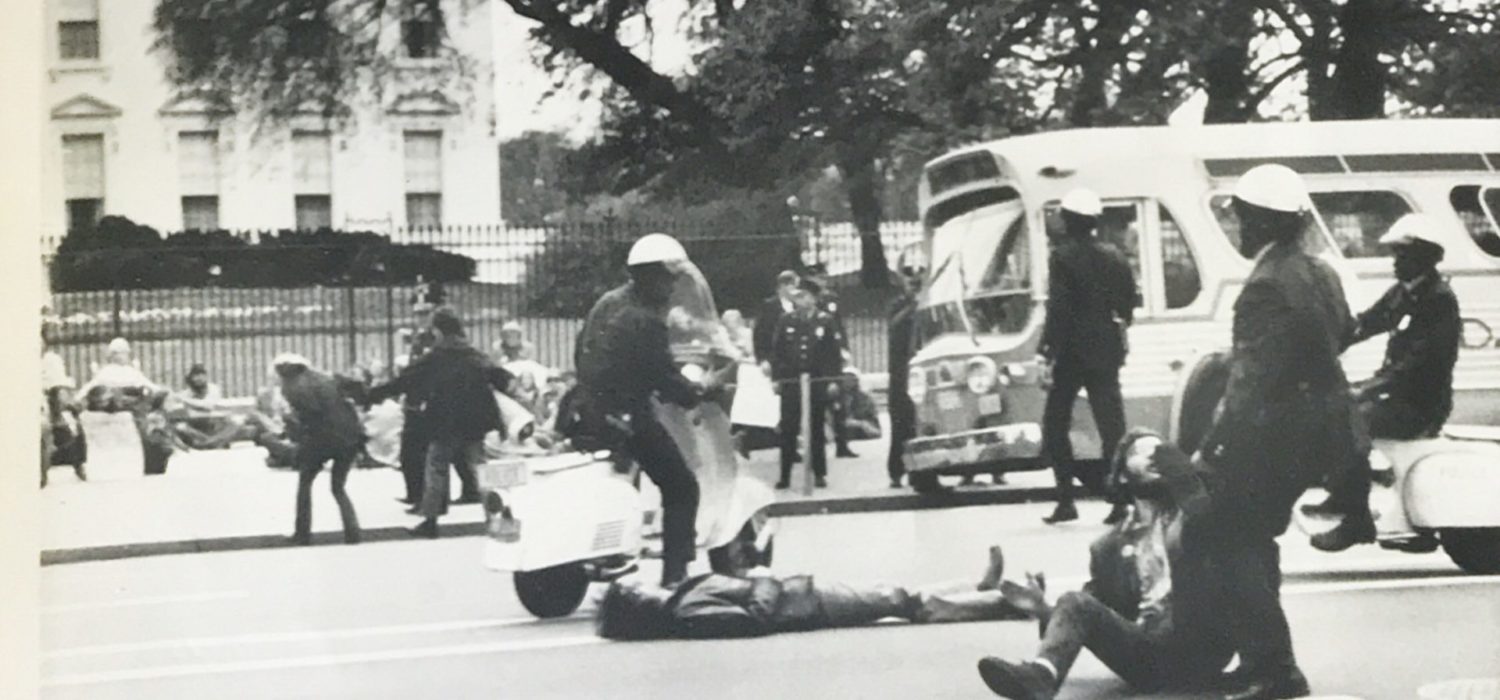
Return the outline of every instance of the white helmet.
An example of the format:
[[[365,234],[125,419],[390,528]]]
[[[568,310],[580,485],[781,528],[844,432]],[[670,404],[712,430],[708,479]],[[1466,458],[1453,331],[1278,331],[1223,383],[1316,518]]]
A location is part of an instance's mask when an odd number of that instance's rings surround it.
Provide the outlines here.
[[[272,364],[273,368],[284,366],[298,366],[307,367],[311,365],[308,359],[296,353],[285,352],[279,354],[273,359]]]
[[[1270,210],[1291,213],[1301,212],[1309,208],[1309,199],[1306,187],[1300,175],[1290,168],[1280,164],[1270,163],[1256,166],[1243,174],[1235,184],[1234,196],[1244,202]]]
[[[1433,232],[1437,227],[1437,223],[1431,216],[1419,213],[1409,213],[1397,220],[1379,240],[1380,244],[1391,246],[1405,245],[1417,242],[1423,242],[1442,249],[1442,244],[1438,241]]]
[[[1086,188],[1076,188],[1065,194],[1061,201],[1061,209],[1089,217],[1098,217],[1102,212],[1102,203],[1099,196],[1091,190]]]
[[[636,241],[628,253],[627,265],[632,266],[656,263],[672,264],[686,261],[688,257],[685,250],[679,242],[671,236],[661,233],[652,233],[644,236]]]
[[[131,353],[131,347],[128,341],[122,337],[116,337],[108,343],[106,353],[113,355],[127,355]]]

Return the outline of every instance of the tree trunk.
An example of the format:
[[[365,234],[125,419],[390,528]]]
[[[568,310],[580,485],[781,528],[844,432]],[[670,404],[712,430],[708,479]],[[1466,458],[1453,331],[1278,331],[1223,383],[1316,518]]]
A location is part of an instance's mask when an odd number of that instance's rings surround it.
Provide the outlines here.
[[[1379,60],[1383,25],[1391,21],[1396,8],[1390,0],[1348,0],[1339,13],[1339,24],[1343,39],[1336,61],[1332,83],[1332,95],[1336,105],[1333,111],[1338,119],[1375,119],[1384,115],[1386,93],[1387,71]]]
[[[878,175],[873,150],[866,148],[855,148],[843,154],[838,165],[845,189],[854,225],[860,236],[861,250],[861,286],[873,289],[884,288],[891,283],[880,233],[882,213],[879,191]]]
[[[1208,101],[1204,114],[1204,124],[1245,122],[1252,116],[1250,73],[1251,62],[1250,41],[1256,29],[1254,22],[1254,3],[1234,2],[1225,4],[1221,14],[1216,18],[1215,37],[1218,41],[1204,58],[1196,70],[1205,82]]]
[[[1333,22],[1330,16],[1315,3],[1308,3],[1307,7],[1311,21],[1309,37],[1300,50],[1306,70],[1308,113],[1310,119],[1314,121],[1330,120],[1339,118],[1339,111],[1333,91],[1334,84],[1330,74],[1331,67]]]

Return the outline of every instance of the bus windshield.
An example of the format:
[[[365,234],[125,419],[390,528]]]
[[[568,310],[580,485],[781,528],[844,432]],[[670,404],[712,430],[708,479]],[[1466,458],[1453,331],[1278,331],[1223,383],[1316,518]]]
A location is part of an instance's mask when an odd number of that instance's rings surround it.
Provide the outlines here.
[[[921,337],[929,338],[948,333],[979,334],[1010,334],[1022,332],[1031,314],[1033,281],[1029,236],[1024,207],[1011,188],[1001,188],[1011,196],[949,218],[934,229],[932,235],[932,272],[918,324]]]

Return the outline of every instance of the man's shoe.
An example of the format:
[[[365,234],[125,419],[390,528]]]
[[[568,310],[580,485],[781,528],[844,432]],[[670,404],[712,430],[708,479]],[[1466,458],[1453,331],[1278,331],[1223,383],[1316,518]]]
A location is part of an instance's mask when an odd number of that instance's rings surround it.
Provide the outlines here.
[[[1311,546],[1325,552],[1340,552],[1357,544],[1374,542],[1376,534],[1375,524],[1368,512],[1358,516],[1346,516],[1340,524],[1331,530],[1313,535],[1310,539]]]
[[[1077,520],[1079,516],[1074,504],[1070,502],[1067,502],[1058,504],[1052,514],[1043,518],[1044,523],[1051,524],[1055,524]]]
[[[1305,677],[1299,669],[1294,668],[1280,678],[1270,679],[1260,679],[1251,682],[1241,690],[1224,696],[1224,700],[1278,700],[1311,696],[1311,689]]]
[[[776,482],[775,487],[776,490],[786,490],[790,488],[790,484],[788,480],[783,479]]]
[[[892,479],[890,482],[890,488],[898,489],[903,488],[902,480],[898,479]]]
[[[464,494],[451,503],[458,505],[477,504],[483,502],[480,496],[476,494]]]
[[[1016,700],[1050,700],[1055,697],[1055,682],[1050,671],[1034,661],[1012,662],[994,657],[984,657],[978,663],[979,674],[989,689],[999,696]]]
[[[999,545],[990,546],[988,553],[989,557],[987,567],[976,587],[977,590],[994,590],[998,589],[1003,578],[1005,560],[1004,559],[1003,551]]]
[[[815,488],[828,488],[828,483],[826,478],[822,477],[815,477]]]
[[[405,513],[412,515],[420,514],[421,510],[419,505],[414,505],[406,509],[405,508]]]
[[[847,447],[837,449],[836,454],[836,458],[857,458],[859,455]]]
[[[1126,505],[1117,503],[1112,507],[1111,511],[1103,521],[1107,525],[1114,525],[1123,521],[1127,516],[1129,511]]]
[[[1341,514],[1340,510],[1336,507],[1331,497],[1317,503],[1313,503],[1305,504],[1300,507],[1300,511],[1303,515],[1313,517],[1335,517]]]
[[[415,527],[408,529],[408,534],[413,537],[431,539],[437,539],[439,535],[436,521],[425,521]]]
[[[409,506],[413,506],[417,504],[419,500],[408,497],[399,497],[395,499],[398,503],[405,504]]]

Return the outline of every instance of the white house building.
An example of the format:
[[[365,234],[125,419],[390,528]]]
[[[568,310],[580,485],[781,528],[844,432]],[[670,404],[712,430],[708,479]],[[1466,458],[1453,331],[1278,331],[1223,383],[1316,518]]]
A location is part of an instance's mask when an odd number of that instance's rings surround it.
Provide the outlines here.
[[[490,4],[447,0],[394,0],[392,11],[401,13],[386,32],[396,69],[378,104],[356,108],[352,120],[333,123],[313,114],[293,116],[286,125],[266,126],[234,112],[233,106],[179,93],[167,79],[162,57],[153,51],[152,13],[157,0],[46,0],[49,143],[44,144],[43,197],[57,204],[44,206],[44,238],[60,236],[71,227],[107,215],[120,215],[165,232],[187,229],[257,230],[324,227],[380,231],[404,227],[492,224],[501,220],[491,15]],[[474,74],[460,95],[416,86],[423,71],[440,70],[431,56],[434,42],[446,42],[470,60]],[[422,4],[442,2],[444,27],[423,26]]]

